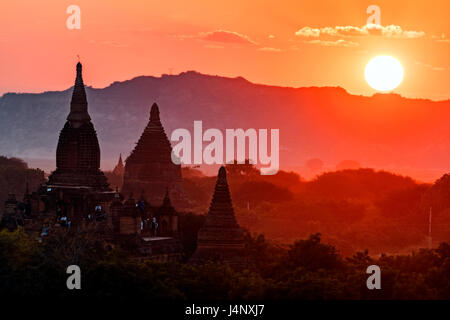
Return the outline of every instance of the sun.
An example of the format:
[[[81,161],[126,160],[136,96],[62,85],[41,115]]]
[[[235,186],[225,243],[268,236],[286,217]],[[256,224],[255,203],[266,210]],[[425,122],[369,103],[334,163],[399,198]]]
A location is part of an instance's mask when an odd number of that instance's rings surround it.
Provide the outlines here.
[[[378,91],[390,91],[396,88],[402,82],[404,74],[403,68],[401,64],[396,58],[389,56],[384,55],[372,58],[368,63],[365,68],[365,78],[367,83],[374,89]]]

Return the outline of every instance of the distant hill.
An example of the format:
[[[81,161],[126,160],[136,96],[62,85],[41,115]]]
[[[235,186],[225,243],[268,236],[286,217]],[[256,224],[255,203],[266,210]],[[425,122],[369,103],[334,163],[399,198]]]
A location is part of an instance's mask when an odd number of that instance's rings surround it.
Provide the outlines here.
[[[202,120],[204,130],[208,128],[280,128],[280,161],[283,168],[303,168],[308,159],[318,158],[330,166],[334,166],[343,160],[355,160],[363,166],[413,172],[427,169],[442,173],[450,170],[450,100],[436,102],[428,100],[404,98],[395,94],[377,94],[371,97],[351,95],[340,87],[329,87],[289,88],[254,84],[242,78],[230,78],[206,75],[191,71],[175,75],[164,75],[160,77],[143,76],[122,82],[115,82],[103,89],[87,88],[89,110],[99,137],[103,167],[109,169],[117,160],[119,153],[128,155],[148,121],[150,105],[156,101],[160,107],[162,121],[168,135],[176,128],[192,129],[194,120]],[[65,91],[34,94],[7,93],[0,98],[0,154],[24,158],[33,166],[53,166],[58,136],[69,110],[71,88]]]

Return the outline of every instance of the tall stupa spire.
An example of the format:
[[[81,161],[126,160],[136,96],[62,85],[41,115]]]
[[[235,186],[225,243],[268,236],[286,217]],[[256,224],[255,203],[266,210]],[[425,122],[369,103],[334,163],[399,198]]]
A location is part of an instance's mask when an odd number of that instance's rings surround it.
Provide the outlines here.
[[[120,175],[121,177],[124,173],[124,166],[122,158],[122,154],[120,153],[119,159],[117,164],[113,170],[113,173],[116,175]]]
[[[79,125],[83,123],[91,120],[91,119],[88,113],[88,106],[85,89],[82,76],[82,66],[79,61],[76,66],[76,76],[75,83],[72,95],[71,105],[70,108],[70,112],[67,118],[68,122],[69,121],[75,126]]]
[[[242,229],[239,226],[235,217],[227,181],[225,167],[220,167],[214,193],[208,213],[204,224],[198,233],[197,244],[197,248],[190,260],[191,263],[201,263],[209,260],[228,264],[232,266],[241,267],[245,267],[248,262],[246,255]]]
[[[228,185],[226,175],[226,169],[222,166],[219,170],[218,174],[218,178],[216,184],[214,194],[211,203],[209,211],[209,215],[222,216],[228,220],[230,227],[238,227],[235,217],[231,199]]]
[[[70,112],[66,122],[60,133],[56,153],[56,170],[50,175],[48,184],[54,186],[75,186],[90,187],[99,190],[108,190],[108,184],[106,178],[100,169],[100,150],[97,135],[87,110],[88,105],[82,77],[82,66],[79,61],[76,66],[76,78],[70,106]]]
[[[155,103],[154,102],[151,108],[150,115],[150,121],[156,122],[160,122],[159,112],[159,108],[157,104]]]

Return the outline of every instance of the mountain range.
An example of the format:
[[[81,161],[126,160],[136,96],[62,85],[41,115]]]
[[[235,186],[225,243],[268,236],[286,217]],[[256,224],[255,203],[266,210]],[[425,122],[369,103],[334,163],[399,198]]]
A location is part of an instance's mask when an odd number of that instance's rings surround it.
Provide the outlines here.
[[[295,170],[308,176],[306,161],[313,158],[321,159],[325,165],[324,169],[334,168],[341,160],[355,160],[363,166],[385,169],[411,175],[421,180],[433,180],[450,169],[450,100],[434,101],[423,99],[409,99],[396,94],[376,94],[370,97],[350,94],[340,87],[312,87],[294,88],[254,84],[241,77],[233,78],[201,74],[192,70],[177,75],[143,76],[121,82],[115,82],[103,89],[86,87],[90,114],[98,135],[102,154],[102,168],[111,170],[121,153],[126,158],[139,138],[149,119],[150,107],[154,101],[159,105],[162,122],[169,137],[173,129],[182,128],[193,130],[193,120],[202,120],[204,129],[215,128],[222,130],[239,128],[280,129],[280,169]],[[33,166],[49,170],[53,169],[55,153],[59,132],[63,126],[69,111],[72,88],[62,91],[52,91],[35,94],[25,93],[6,93],[0,99],[0,154],[24,158]]]

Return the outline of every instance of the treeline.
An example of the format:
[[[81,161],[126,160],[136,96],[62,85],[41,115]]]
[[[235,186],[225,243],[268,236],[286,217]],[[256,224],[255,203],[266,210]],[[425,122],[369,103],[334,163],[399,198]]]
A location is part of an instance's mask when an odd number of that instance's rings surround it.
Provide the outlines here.
[[[0,156],[0,217],[3,212],[3,204],[7,198],[9,193],[16,194],[17,200],[21,201],[26,190],[26,186],[28,182],[30,193],[37,190],[39,186],[45,182],[44,170],[27,168],[29,167],[23,160],[16,158],[11,158]]]
[[[313,233],[322,233],[326,241],[336,246],[343,255],[350,255],[369,247],[373,253],[406,253],[415,248],[428,246],[429,212],[432,207],[432,230],[433,246],[450,240],[450,176],[445,175],[433,185],[418,182],[408,177],[368,168],[350,169],[324,173],[309,181],[304,180],[297,173],[280,171],[275,176],[262,176],[255,167],[248,165],[227,165],[228,177],[233,203],[239,223],[253,232],[262,233],[272,240],[282,243],[290,243],[299,238],[304,238]],[[205,176],[193,169],[185,169],[183,173],[185,190],[193,204],[194,212],[206,212],[213,192],[214,178]]]
[[[208,263],[199,267],[183,263],[166,263],[140,262],[130,257],[119,248],[106,249],[98,238],[82,232],[56,234],[42,243],[38,243],[20,230],[14,232],[0,231],[0,295],[11,297],[19,296],[50,297],[78,296],[86,298],[110,298],[128,299],[133,298],[160,300],[288,300],[311,299],[450,299],[450,245],[444,242],[436,249],[423,249],[408,255],[396,256],[383,255],[378,258],[371,257],[367,251],[359,252],[351,257],[343,258],[333,246],[323,243],[319,234],[311,235],[307,240],[299,240],[285,248],[274,245],[261,236],[246,234],[246,245],[252,264],[249,269],[236,271],[223,264]],[[78,264],[82,270],[81,290],[67,290],[66,285],[66,267],[72,264]],[[373,263],[381,267],[381,290],[368,290],[366,286],[366,268]]]

